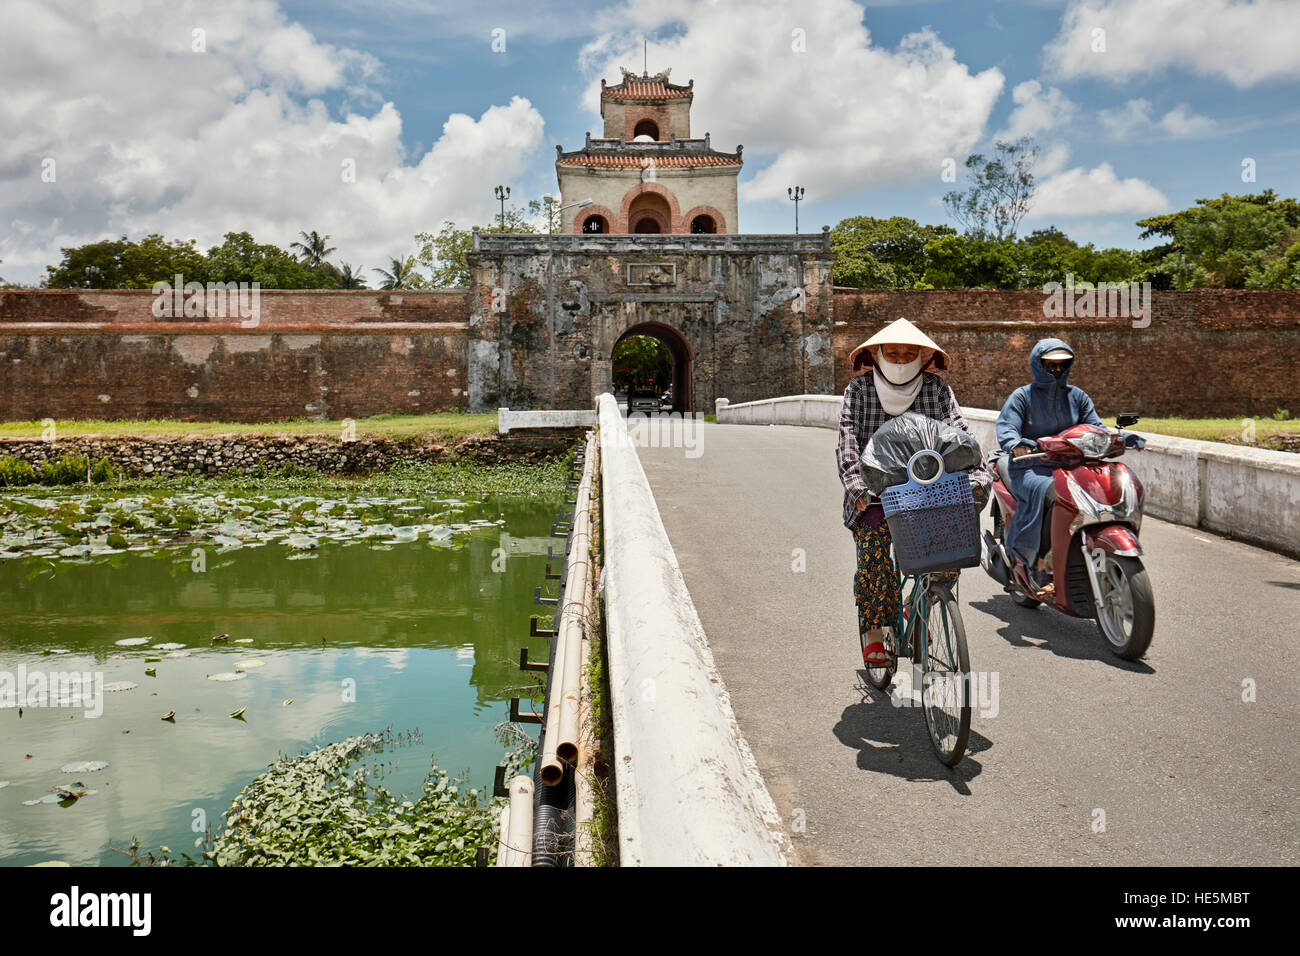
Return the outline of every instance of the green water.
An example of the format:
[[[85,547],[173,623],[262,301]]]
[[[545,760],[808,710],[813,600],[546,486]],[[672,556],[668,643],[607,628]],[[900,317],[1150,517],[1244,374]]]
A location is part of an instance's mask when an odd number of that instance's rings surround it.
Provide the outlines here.
[[[223,548],[211,532],[165,548],[143,535],[131,539],[134,550],[99,546],[96,554],[28,553],[0,561],[0,687],[21,672],[92,672],[107,684],[134,683],[136,687],[101,694],[102,716],[92,717],[95,699],[46,698],[22,709],[0,703],[0,865],[21,865],[53,859],[76,864],[126,865],[130,860],[107,849],[138,837],[143,847],[192,852],[202,823],[215,828],[235,795],[281,753],[295,753],[366,731],[420,729],[423,743],[395,751],[383,784],[395,793],[416,794],[432,757],[452,774],[468,770],[472,786],[488,786],[504,749],[493,728],[508,715],[509,688],[529,680],[516,667],[521,645],[536,659],[546,654],[545,639],[527,639],[529,616],[549,611],[533,603],[533,589],[543,582],[550,528],[560,499],[495,496],[470,501],[409,498],[387,502],[365,498],[361,526],[382,522],[388,534],[368,537],[354,525],[289,529],[280,534],[244,533],[227,523]],[[23,805],[76,782],[93,792],[65,806],[53,802]],[[69,763],[106,761],[101,770],[61,771]],[[212,681],[208,675],[241,672],[237,680]],[[145,637],[147,644],[120,646],[115,642]],[[179,650],[157,650],[164,642],[185,645]],[[195,543],[204,556],[196,570]]]

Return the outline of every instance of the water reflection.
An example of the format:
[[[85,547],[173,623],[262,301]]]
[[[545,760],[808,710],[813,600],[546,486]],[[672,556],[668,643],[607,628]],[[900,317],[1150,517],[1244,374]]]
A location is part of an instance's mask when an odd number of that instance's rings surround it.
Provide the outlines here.
[[[109,838],[121,846],[137,835],[145,847],[193,848],[195,819],[214,825],[235,794],[275,757],[385,726],[422,729],[425,745],[397,754],[398,766],[384,782],[395,791],[414,792],[427,770],[430,753],[449,771],[469,770],[476,784],[487,783],[502,750],[491,729],[507,712],[508,689],[529,680],[517,670],[519,647],[526,644],[534,659],[546,654],[546,641],[527,639],[529,615],[548,610],[533,604],[533,589],[543,582],[547,545],[562,545],[548,534],[561,500],[494,496],[466,504],[456,522],[505,521],[461,530],[444,541],[427,536],[376,546],[374,540],[322,541],[303,554],[278,542],[220,550],[208,547],[199,571],[191,547],[108,555],[82,564],[30,557],[0,561],[0,671],[94,671],[107,682],[133,681],[137,688],[103,695],[103,716],[93,720],[76,708],[50,707],[0,708],[0,814],[0,864],[23,864],[51,858],[77,863],[125,863],[104,848]],[[21,804],[76,780],[97,791],[68,807]],[[72,761],[107,760],[105,769],[69,776],[58,769]],[[214,682],[207,675],[244,669],[239,681]],[[121,647],[116,640],[149,636],[145,645]],[[185,645],[182,651],[155,649],[162,643]],[[227,716],[243,707],[243,721]]]

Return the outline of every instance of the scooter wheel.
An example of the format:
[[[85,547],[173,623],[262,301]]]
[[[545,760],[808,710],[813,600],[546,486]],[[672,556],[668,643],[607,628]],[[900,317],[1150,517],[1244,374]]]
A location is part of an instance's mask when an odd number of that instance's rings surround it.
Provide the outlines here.
[[[1105,567],[1100,576],[1104,605],[1099,611],[1096,624],[1111,651],[1121,659],[1134,660],[1141,658],[1147,651],[1153,634],[1155,615],[1153,592],[1148,576],[1140,559],[1128,556],[1118,556],[1107,552]]]
[[[1011,592],[1012,600],[1020,606],[1031,609],[1039,607],[1042,602],[1027,596],[1017,590]]]

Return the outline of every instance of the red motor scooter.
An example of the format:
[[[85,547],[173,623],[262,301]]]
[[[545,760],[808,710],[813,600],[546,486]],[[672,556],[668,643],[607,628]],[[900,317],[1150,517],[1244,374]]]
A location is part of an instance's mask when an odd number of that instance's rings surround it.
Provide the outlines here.
[[[1127,660],[1139,659],[1147,650],[1153,633],[1155,613],[1152,589],[1141,559],[1144,552],[1138,539],[1144,498],[1143,485],[1125,464],[1116,460],[1127,447],[1143,447],[1145,440],[1121,430],[1138,422],[1137,414],[1120,414],[1115,431],[1086,424],[1074,425],[1057,435],[1036,440],[1039,451],[1013,459],[1009,453],[998,451],[989,456],[988,466],[996,477],[994,485],[993,531],[982,534],[981,565],[1022,606],[1031,608],[1050,600],[1057,609],[1072,616],[1094,619],[1113,654]],[[1050,514],[1050,550],[1047,559],[1054,591],[1036,586],[1023,559],[1005,546],[1005,532],[1018,505],[1011,491],[1009,462],[1044,459],[1054,464],[1054,500]]]

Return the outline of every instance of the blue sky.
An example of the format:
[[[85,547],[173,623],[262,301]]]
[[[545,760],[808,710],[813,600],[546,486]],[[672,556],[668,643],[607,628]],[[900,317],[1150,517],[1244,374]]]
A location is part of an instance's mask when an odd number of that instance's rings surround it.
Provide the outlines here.
[[[793,217],[785,186],[805,185],[800,222],[806,232],[852,215],[902,215],[933,223],[947,222],[940,196],[965,184],[961,164],[969,152],[989,152],[998,135],[1028,133],[1040,144],[1038,198],[1020,232],[1054,223],[1080,242],[1140,247],[1135,220],[1225,192],[1300,194],[1300,54],[1300,3],[1285,0],[1016,0],[859,4],[846,0],[664,0],[645,2],[528,3],[348,0],[101,0],[90,18],[74,0],[7,0],[0,17],[0,80],[11,93],[0,109],[4,129],[23,131],[0,142],[0,276],[34,282],[62,245],[153,231],[210,244],[230,229],[249,229],[261,240],[288,244],[302,228],[330,233],[339,259],[370,267],[414,250],[416,231],[489,220],[495,207],[491,186],[508,182],[519,199],[554,191],[554,146],[574,147],[599,126],[595,95],[601,75],[616,82],[619,65],[641,68],[641,40],[648,38],[650,72],[670,67],[674,81],[696,80],[693,132],[709,131],[720,149],[746,146],[739,219],[742,232],[791,232]],[[956,184],[940,179],[945,158],[959,168]],[[505,53],[492,51],[493,30],[504,30]],[[51,158],[59,171],[54,183],[40,177]],[[356,174],[341,183],[338,168],[351,160]],[[1253,160],[1255,182],[1242,182],[1246,159]]]

